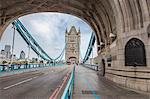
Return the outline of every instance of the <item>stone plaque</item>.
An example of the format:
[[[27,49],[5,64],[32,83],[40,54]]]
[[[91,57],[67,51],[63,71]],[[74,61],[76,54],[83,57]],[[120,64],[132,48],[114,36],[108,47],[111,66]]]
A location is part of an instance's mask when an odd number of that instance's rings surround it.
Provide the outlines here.
[[[140,40],[136,38],[132,38],[132,39],[128,41],[125,47],[125,65],[128,66],[146,66],[146,61],[145,48],[144,43]]]

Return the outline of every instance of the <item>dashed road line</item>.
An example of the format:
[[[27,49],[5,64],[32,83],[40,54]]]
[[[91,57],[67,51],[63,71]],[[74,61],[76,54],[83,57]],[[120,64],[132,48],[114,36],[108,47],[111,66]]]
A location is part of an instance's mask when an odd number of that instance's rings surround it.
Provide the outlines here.
[[[13,87],[24,83],[27,82],[31,81],[33,79],[37,78],[39,76],[35,76],[35,77],[30,78],[19,82],[15,84],[2,88],[5,90]]]

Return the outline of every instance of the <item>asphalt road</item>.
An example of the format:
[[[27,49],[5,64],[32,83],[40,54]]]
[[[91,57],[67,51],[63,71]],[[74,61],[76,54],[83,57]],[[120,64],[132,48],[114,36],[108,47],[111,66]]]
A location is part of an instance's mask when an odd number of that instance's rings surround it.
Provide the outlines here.
[[[67,66],[63,66],[65,67],[56,67],[44,68],[40,70],[29,72],[19,74],[15,75],[13,75],[6,77],[0,78],[0,99],[49,99],[49,98],[54,91],[62,82],[62,81],[65,76],[70,70],[71,69]]]

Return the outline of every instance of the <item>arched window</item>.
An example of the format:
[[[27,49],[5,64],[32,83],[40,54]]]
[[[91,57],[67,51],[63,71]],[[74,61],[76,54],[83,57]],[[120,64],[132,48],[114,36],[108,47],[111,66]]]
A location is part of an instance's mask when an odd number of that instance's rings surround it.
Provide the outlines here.
[[[146,59],[145,50],[145,46],[142,41],[136,38],[131,38],[133,39],[130,39],[127,43],[125,47],[125,66],[146,66]]]

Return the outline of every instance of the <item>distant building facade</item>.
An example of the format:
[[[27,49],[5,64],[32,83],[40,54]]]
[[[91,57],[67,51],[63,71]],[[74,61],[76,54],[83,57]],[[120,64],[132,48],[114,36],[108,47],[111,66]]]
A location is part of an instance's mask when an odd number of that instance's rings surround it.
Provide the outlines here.
[[[79,63],[79,61],[80,57],[79,59],[80,53],[80,29],[78,32],[75,27],[76,26],[72,26],[69,32],[66,30],[65,37],[66,46],[65,55],[65,61],[68,63]]]
[[[14,61],[15,60],[17,60],[17,58],[15,54],[11,54],[10,59]]]
[[[1,54],[4,55],[5,55],[5,50],[1,50]]]
[[[6,57],[5,52],[4,50],[1,50],[0,57],[0,62],[4,61]]]
[[[4,49],[1,50],[0,55],[0,62],[4,61],[17,60],[17,59],[16,55],[11,53],[11,45],[5,45]]]
[[[10,49],[11,51],[11,46],[9,45],[5,45],[5,49],[4,49],[6,57],[6,59],[10,59],[11,54]]]
[[[5,60],[10,60],[11,58],[11,53],[10,49],[11,51],[11,46],[9,45],[5,45],[4,49],[1,50],[0,55],[0,62],[4,61]]]
[[[23,51],[21,51],[20,55],[20,59],[25,59],[25,52]]]

